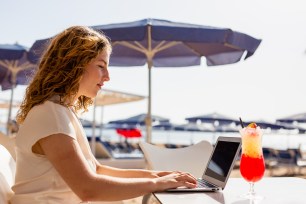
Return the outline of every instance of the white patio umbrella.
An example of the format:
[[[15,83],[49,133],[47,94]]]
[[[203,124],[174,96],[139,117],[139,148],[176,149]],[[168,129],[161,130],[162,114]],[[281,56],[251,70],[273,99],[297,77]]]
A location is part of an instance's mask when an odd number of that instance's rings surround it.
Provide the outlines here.
[[[91,148],[94,155],[95,155],[95,148],[96,136],[95,132],[96,128],[96,117],[95,119],[96,112],[96,108],[97,106],[101,107],[101,125],[103,125],[103,114],[104,106],[112,105],[117,104],[124,103],[133,102],[145,99],[147,97],[124,92],[117,91],[106,89],[102,89],[104,90],[100,91],[94,101],[93,114],[92,132],[91,141]],[[100,136],[102,133],[102,127],[100,127]]]

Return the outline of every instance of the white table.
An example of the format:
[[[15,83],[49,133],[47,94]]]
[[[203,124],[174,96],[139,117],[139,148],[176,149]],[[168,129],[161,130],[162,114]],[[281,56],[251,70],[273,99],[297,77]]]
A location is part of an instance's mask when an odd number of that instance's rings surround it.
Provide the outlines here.
[[[182,192],[170,193],[168,192],[154,193],[154,195],[160,203],[165,204],[306,204],[306,179],[291,177],[283,177],[271,178],[267,177],[256,183],[255,184],[255,190],[258,194],[263,196],[265,198],[260,201],[252,201],[245,199],[241,198],[240,195],[246,194],[249,189],[249,185],[246,181],[241,178],[230,178],[224,190],[219,192],[203,193],[205,192]]]

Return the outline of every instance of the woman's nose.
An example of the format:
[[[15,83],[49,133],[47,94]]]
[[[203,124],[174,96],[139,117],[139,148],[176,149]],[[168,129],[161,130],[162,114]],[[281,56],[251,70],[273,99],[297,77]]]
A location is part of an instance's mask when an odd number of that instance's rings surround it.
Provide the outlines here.
[[[103,76],[103,80],[106,81],[110,81],[110,78],[108,70],[106,70],[105,74]]]

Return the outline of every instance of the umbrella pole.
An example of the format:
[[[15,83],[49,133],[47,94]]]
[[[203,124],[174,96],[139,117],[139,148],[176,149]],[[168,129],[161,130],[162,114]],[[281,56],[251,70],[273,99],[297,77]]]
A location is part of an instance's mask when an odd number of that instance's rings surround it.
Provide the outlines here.
[[[13,100],[14,90],[14,86],[12,86],[11,91],[10,101],[9,105],[9,109],[7,123],[7,135],[10,135],[10,131],[11,119],[12,106]]]
[[[153,55],[154,55],[152,51],[151,31],[151,26],[149,26],[147,27],[147,31],[148,37],[147,35],[148,41],[148,49],[146,54],[147,58],[148,70],[148,93],[148,109],[146,119],[146,141],[149,143],[153,142],[152,141],[152,126],[151,107],[151,71],[153,64]]]
[[[12,125],[11,123],[11,119],[12,109],[13,101],[14,89],[17,83],[17,72],[13,70],[17,70],[15,69],[13,69],[17,63],[15,60],[14,63],[13,67],[9,66],[7,67],[10,71],[11,69],[12,74],[11,79],[12,81],[11,94],[9,108],[8,118],[7,123],[7,135],[10,135],[11,133],[10,129],[11,130],[10,126]]]
[[[151,68],[152,68],[149,64],[148,69],[148,82],[149,80],[148,85],[149,89],[148,92],[149,90],[148,97],[148,109],[146,119],[146,142],[151,143],[152,141],[152,127],[151,110]]]

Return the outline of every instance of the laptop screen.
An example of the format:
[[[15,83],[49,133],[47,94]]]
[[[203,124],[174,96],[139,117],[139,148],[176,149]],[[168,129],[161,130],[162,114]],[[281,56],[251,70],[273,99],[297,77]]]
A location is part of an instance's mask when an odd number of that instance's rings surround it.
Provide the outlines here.
[[[224,182],[226,179],[233,162],[234,162],[235,157],[238,147],[239,149],[240,144],[239,142],[219,141],[218,142],[215,148],[211,159],[205,172],[205,175],[212,177],[220,181]]]

